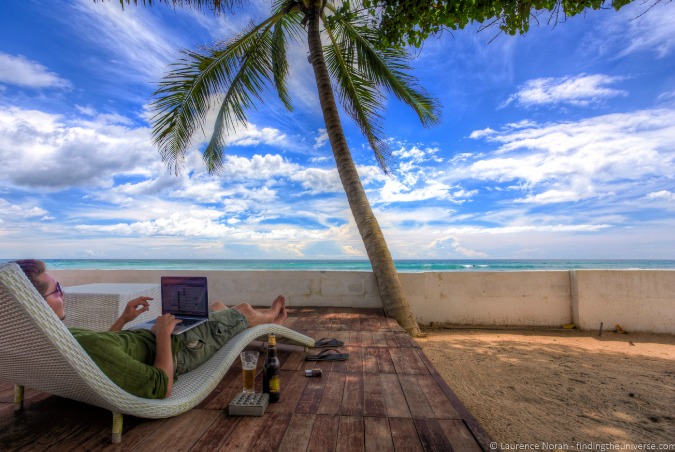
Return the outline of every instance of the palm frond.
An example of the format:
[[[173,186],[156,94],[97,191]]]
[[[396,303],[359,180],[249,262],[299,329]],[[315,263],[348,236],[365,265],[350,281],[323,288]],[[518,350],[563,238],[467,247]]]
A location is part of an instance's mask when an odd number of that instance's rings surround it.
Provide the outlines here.
[[[245,109],[252,105],[247,93],[240,90],[251,90],[255,93],[262,91],[263,82],[261,78],[269,77],[270,71],[260,73],[256,68],[262,68],[269,59],[261,58],[261,62],[252,62],[251,55],[260,56],[257,46],[261,36],[268,36],[271,26],[283,16],[279,13],[233,39],[224,46],[205,50],[201,52],[183,51],[184,56],[163,79],[154,94],[158,99],[151,104],[156,113],[151,120],[153,124],[153,139],[158,146],[164,162],[178,173],[186,150],[189,146],[196,130],[204,128],[204,120],[214,101],[225,92],[230,92],[229,99],[237,99],[243,102],[239,105],[230,105],[225,110],[229,114],[224,118],[219,114],[218,131],[222,134],[223,120],[228,118],[228,125],[233,125],[231,117],[245,123]],[[215,152],[216,147],[210,146],[204,157],[210,169],[218,168],[223,152]],[[210,144],[214,143],[213,136]]]
[[[223,99],[217,115],[212,136],[204,151],[204,159],[210,172],[214,172],[221,166],[223,151],[225,144],[225,132],[247,123],[246,114],[247,109],[255,108],[255,100],[262,101],[262,95],[267,83],[273,79],[273,66],[271,57],[274,46],[271,25],[261,31],[257,38],[251,42],[242,58],[237,72],[231,81]]]
[[[440,120],[440,106],[438,101],[427,94],[418,84],[416,80],[410,73],[412,69],[407,63],[409,59],[408,55],[404,50],[392,48],[381,50],[377,50],[375,46],[377,39],[376,32],[364,22],[363,16],[356,15],[344,16],[340,14],[329,4],[326,6],[336,13],[332,18],[335,25],[334,31],[339,39],[349,43],[354,47],[353,51],[357,54],[356,61],[363,73],[369,78],[393,94],[399,99],[410,106],[416,113],[424,126],[436,125]]]
[[[384,99],[374,83],[359,67],[356,61],[357,56],[352,42],[344,39],[340,40],[333,32],[324,19],[329,40],[329,44],[324,48],[325,59],[331,77],[334,81],[339,100],[346,112],[357,124],[368,141],[383,172],[388,173],[388,161],[390,157],[388,145],[380,137],[382,133],[381,123],[383,118],[379,112],[384,104]]]

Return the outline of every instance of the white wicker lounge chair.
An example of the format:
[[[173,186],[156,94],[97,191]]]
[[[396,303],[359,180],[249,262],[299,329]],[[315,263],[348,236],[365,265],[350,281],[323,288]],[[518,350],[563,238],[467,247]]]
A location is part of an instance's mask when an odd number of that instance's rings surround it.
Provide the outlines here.
[[[17,389],[17,410],[22,408],[23,386],[52,394],[80,401],[110,410],[113,414],[112,443],[121,442],[122,424],[122,415],[127,414],[145,418],[162,418],[171,417],[187,411],[197,405],[213,390],[243,349],[253,340],[271,333],[288,338],[307,347],[314,346],[314,340],[284,327],[273,324],[262,325],[247,329],[228,342],[212,359],[195,370],[181,376],[175,383],[170,398],[160,400],[140,398],[132,395],[117,386],[100,370],[49,307],[16,264],[9,263],[0,265],[0,379],[14,383]]]

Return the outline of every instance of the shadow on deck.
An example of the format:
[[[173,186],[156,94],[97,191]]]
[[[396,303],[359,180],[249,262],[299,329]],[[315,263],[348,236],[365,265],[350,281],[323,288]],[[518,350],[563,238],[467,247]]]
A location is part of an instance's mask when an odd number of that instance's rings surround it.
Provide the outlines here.
[[[234,365],[213,392],[194,409],[174,418],[153,420],[125,416],[122,445],[110,445],[111,413],[103,409],[26,389],[24,411],[13,413],[14,386],[0,381],[0,450],[164,450],[349,451],[399,450],[407,451],[489,451],[490,438],[436,371],[419,346],[394,321],[383,316],[380,310],[348,308],[292,308],[286,326],[316,338],[333,337],[345,342],[341,350],[351,354],[347,362],[304,362],[304,353],[283,351],[279,355],[282,365],[282,397],[280,402],[269,406],[263,417],[227,416],[227,406],[241,388],[241,367]],[[306,378],[304,370],[315,367],[323,369],[322,378]],[[262,387],[260,365],[256,383],[257,391]]]

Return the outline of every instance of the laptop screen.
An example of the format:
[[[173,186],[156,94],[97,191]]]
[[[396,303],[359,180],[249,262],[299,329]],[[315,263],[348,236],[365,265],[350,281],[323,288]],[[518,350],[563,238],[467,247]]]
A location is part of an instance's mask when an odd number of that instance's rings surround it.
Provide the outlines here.
[[[180,316],[208,317],[208,304],[207,281],[207,277],[181,277],[171,276],[169,277],[161,277],[162,305],[162,313],[169,313]]]

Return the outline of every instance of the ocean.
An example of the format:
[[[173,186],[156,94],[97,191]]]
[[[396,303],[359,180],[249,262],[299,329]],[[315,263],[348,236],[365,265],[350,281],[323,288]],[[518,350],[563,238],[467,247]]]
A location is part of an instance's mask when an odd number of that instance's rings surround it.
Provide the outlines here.
[[[185,259],[173,260],[151,259],[44,259],[49,269],[114,270],[212,270],[237,271],[373,271],[368,260],[273,260]],[[450,260],[395,260],[397,271],[407,273],[430,272],[446,272],[461,271],[465,272],[490,271],[557,270],[586,269],[675,269],[675,260],[584,260],[562,259],[545,260],[469,259],[454,259]],[[11,259],[0,259],[1,263]]]

